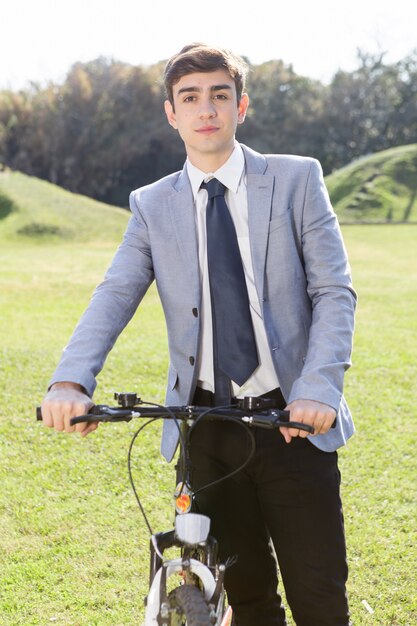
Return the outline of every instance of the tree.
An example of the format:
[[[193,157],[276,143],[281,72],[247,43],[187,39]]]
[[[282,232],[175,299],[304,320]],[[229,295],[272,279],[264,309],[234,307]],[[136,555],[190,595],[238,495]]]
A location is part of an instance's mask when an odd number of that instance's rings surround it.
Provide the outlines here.
[[[309,154],[318,155],[320,150],[317,119],[321,117],[325,88],[319,82],[297,75],[293,70],[292,66],[285,66],[282,61],[272,61],[252,68],[249,84],[249,91],[251,99],[248,120],[240,130],[240,137],[262,152]]]
[[[0,161],[10,167],[51,181],[71,190],[122,206],[126,205],[130,190],[181,168],[184,160],[184,149],[177,133],[166,123],[163,107],[164,94],[160,79],[164,68],[162,62],[147,68],[130,65],[100,57],[87,63],[74,63],[62,85],[48,84],[45,88],[33,83],[27,90],[0,92]],[[262,152],[291,153],[318,157],[326,174],[362,155],[398,145],[417,141],[417,50],[397,64],[384,64],[384,53],[373,55],[358,51],[358,69],[351,72],[338,71],[328,86],[296,74],[291,66],[280,60],[273,60],[250,68],[249,89],[251,104],[246,122],[238,128],[238,138]]]
[[[327,170],[333,170],[360,156],[404,143],[417,140],[416,127],[417,104],[415,94],[415,85],[411,81],[415,77],[416,65],[411,58],[404,64],[385,65],[383,61],[384,53],[373,55],[358,51],[360,67],[351,73],[341,71],[337,72],[330,85],[323,113],[322,132],[326,146],[323,164]],[[404,120],[406,110],[410,124],[406,125]]]

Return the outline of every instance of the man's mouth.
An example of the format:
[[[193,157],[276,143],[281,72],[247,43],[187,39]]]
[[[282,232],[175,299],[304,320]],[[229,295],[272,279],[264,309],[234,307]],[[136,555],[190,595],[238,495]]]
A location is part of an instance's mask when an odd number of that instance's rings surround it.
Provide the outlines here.
[[[201,134],[211,134],[218,131],[219,129],[218,127],[212,126],[204,126],[199,128],[195,131]]]

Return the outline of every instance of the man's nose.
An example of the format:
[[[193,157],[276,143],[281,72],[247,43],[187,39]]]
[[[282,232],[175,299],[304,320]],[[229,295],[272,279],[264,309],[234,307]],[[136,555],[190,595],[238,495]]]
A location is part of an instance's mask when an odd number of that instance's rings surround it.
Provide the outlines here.
[[[208,119],[216,116],[216,110],[214,104],[211,99],[208,99],[201,102],[200,111],[200,118],[204,119]]]

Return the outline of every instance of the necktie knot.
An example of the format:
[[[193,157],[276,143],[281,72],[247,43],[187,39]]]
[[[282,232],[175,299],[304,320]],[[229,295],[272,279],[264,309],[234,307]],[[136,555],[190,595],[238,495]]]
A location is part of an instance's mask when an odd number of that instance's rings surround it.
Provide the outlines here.
[[[212,178],[210,181],[201,183],[201,188],[207,189],[208,195],[209,200],[215,197],[224,196],[226,189],[225,185],[223,185],[217,178]]]

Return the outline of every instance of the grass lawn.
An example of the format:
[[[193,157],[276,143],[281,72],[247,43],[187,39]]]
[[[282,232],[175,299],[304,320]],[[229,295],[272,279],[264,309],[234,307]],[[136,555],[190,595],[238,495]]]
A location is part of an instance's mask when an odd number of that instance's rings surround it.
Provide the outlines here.
[[[126,467],[127,448],[136,425],[106,425],[85,440],[49,431],[35,421],[34,412],[65,342],[114,252],[114,242],[46,244],[17,242],[0,245],[0,371],[2,378],[0,413],[0,625],[132,626],[141,623],[148,576],[147,531],[130,491]],[[417,622],[416,575],[416,465],[417,289],[417,226],[346,226],[344,233],[352,264],[359,300],[353,369],[347,374],[346,393],[356,418],[357,434],[340,454],[350,565],[349,591],[354,625],[411,626]],[[114,390],[138,390],[145,399],[163,400],[167,357],[164,321],[154,288],[109,357],[96,394],[97,401],[110,402]],[[136,472],[154,528],[165,529],[172,523],[171,497],[172,469],[158,455],[159,428],[146,431],[136,457]]]

